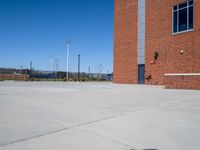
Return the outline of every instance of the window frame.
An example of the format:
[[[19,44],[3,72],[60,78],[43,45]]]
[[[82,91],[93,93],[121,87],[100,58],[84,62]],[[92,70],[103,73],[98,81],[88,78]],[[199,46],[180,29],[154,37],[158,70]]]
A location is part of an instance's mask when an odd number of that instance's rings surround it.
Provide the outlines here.
[[[173,35],[181,33],[190,32],[194,30],[194,0],[187,0],[186,2],[182,3],[172,6],[172,35]],[[179,11],[183,9],[187,8],[185,9],[187,9],[187,30],[179,31],[178,32],[179,28]],[[193,24],[193,28],[191,29],[189,29],[189,8],[192,7],[193,7],[193,20],[192,18]],[[174,12],[177,12],[177,32],[174,32]],[[179,8],[179,4],[180,5],[185,3],[187,3],[187,6],[183,7],[184,8]],[[188,3],[190,2],[193,1],[193,4],[191,5]],[[174,8],[176,5],[177,7],[177,8],[175,11]]]

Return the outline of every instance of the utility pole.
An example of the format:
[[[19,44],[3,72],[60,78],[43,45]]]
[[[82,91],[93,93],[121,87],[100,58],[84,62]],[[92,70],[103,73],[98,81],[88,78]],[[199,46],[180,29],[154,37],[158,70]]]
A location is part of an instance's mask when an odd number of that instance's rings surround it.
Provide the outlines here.
[[[22,74],[22,70],[23,66],[20,66],[20,74]]]
[[[110,80],[109,70],[107,68],[107,80]]]
[[[88,69],[89,81],[90,79],[90,67],[89,65]]]
[[[70,44],[70,40],[67,40],[67,66],[66,75],[67,81],[69,78],[69,52]]]
[[[32,60],[30,63],[30,70],[32,70]]]
[[[80,54],[78,54],[78,81],[80,81]]]
[[[104,65],[100,64],[98,66],[98,80],[102,79],[102,66]]]
[[[100,74],[102,74],[103,68],[103,64],[100,64]]]
[[[50,67],[51,70],[51,74],[53,71],[53,62],[52,58],[54,57],[50,56],[50,63],[51,69]]]
[[[30,76],[32,72],[32,60],[30,63]]]
[[[53,58],[54,57],[50,56],[50,78],[53,78],[54,73],[53,72]]]
[[[57,57],[56,62],[56,78],[58,78],[58,74],[59,66],[59,59]]]

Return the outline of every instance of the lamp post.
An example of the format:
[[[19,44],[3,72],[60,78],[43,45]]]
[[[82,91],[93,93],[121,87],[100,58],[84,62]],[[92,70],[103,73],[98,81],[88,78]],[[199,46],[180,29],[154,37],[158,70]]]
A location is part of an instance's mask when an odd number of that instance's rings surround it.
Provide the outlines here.
[[[80,52],[78,55],[78,81],[80,81]]]
[[[70,44],[70,40],[67,40],[67,66],[66,75],[67,81],[69,78],[69,52]]]
[[[88,68],[88,75],[90,81],[90,65]]]
[[[50,66],[51,74],[53,71],[53,58],[54,57],[50,56]]]
[[[56,78],[58,78],[59,65],[59,59],[57,57],[56,62]]]
[[[98,80],[102,79],[102,66],[104,65],[100,64],[98,66]]]
[[[31,78],[32,70],[32,60],[30,63],[30,76]]]
[[[20,74],[22,74],[22,70],[23,66],[20,66]]]

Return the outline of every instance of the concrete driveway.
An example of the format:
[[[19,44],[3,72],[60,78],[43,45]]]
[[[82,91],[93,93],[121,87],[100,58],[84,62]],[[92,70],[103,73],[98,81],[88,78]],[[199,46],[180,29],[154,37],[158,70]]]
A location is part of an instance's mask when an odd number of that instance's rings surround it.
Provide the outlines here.
[[[161,86],[135,85],[127,85],[107,83],[77,83],[55,82],[19,82],[9,81],[0,83],[0,150],[134,150],[141,150],[145,149],[158,150],[200,150],[200,91],[190,90],[173,90],[165,89]]]

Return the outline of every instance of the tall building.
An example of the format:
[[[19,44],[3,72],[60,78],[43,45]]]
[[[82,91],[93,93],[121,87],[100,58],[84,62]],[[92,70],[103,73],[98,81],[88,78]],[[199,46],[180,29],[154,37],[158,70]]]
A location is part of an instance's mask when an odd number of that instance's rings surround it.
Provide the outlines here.
[[[113,81],[116,83],[155,84],[165,85],[170,88],[185,88],[200,89],[200,0],[115,0],[114,3],[114,77]]]

